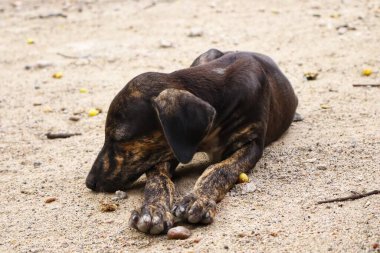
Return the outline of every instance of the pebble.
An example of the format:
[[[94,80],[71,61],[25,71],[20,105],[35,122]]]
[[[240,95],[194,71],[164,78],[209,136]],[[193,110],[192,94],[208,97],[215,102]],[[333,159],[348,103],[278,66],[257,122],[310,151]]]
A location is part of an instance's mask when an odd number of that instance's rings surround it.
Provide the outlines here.
[[[46,106],[43,108],[43,112],[45,113],[49,113],[53,112],[53,110],[50,106]]]
[[[203,31],[199,28],[192,28],[189,33],[188,36],[189,37],[199,37],[203,36]]]
[[[244,195],[256,191],[257,187],[256,186],[253,182],[248,182],[250,183],[246,183],[242,185],[241,193]]]
[[[123,191],[118,190],[118,191],[115,192],[115,197],[112,198],[112,200],[116,200],[127,199],[128,197],[127,193]]]
[[[74,116],[72,116],[68,119],[75,122],[80,120],[80,117]]]
[[[185,227],[181,226],[177,226],[177,227],[170,228],[167,234],[168,239],[186,239],[190,237],[191,235],[191,231]]]
[[[40,162],[34,162],[33,165],[36,169],[38,167],[41,166],[42,163]]]
[[[304,118],[301,114],[297,113],[295,113],[293,120],[295,122],[303,121],[304,119]]]
[[[305,162],[309,163],[313,163],[318,160],[315,158],[311,158],[309,160],[308,158]]]
[[[348,28],[346,27],[340,27],[337,29],[338,33],[338,34],[342,35],[346,33],[348,30]]]
[[[237,196],[244,195],[255,192],[257,190],[257,186],[256,186],[255,182],[251,181],[247,183],[237,184],[235,186],[229,193],[230,196]]]
[[[57,200],[57,198],[55,197],[50,197],[46,199],[45,198],[45,203],[51,203]]]
[[[173,43],[170,41],[164,40],[160,40],[160,48],[171,48],[173,47]]]

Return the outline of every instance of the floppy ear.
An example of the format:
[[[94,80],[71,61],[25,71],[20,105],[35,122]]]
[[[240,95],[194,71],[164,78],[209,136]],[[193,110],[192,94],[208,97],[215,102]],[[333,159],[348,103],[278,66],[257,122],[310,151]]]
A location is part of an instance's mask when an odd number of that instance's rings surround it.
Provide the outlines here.
[[[176,158],[182,163],[187,163],[191,161],[197,149],[200,142],[208,132],[216,115],[215,109],[208,103],[187,91],[175,89],[166,89],[160,93],[157,97],[152,100],[153,105],[157,113],[166,138]]]

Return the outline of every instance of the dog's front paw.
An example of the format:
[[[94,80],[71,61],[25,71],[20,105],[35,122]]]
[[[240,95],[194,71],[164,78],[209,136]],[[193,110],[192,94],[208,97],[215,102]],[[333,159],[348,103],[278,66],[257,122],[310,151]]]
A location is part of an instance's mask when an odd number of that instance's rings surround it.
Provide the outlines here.
[[[172,212],[176,217],[186,220],[191,223],[201,223],[208,224],[212,223],[216,213],[216,205],[215,201],[211,200],[206,197],[199,197],[192,193],[187,195],[173,207]]]
[[[171,211],[162,205],[146,204],[141,207],[140,210],[136,210],[132,211],[131,216],[129,222],[130,227],[134,228],[142,232],[152,234],[159,234],[165,232],[173,226],[173,215],[169,212]]]

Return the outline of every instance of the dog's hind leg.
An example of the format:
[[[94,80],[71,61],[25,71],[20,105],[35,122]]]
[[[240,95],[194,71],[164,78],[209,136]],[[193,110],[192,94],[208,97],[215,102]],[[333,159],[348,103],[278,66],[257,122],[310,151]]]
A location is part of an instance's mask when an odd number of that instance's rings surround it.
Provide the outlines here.
[[[143,233],[158,234],[166,231],[173,226],[173,216],[170,212],[173,202],[175,188],[170,176],[179,162],[172,162],[165,162],[157,165],[153,168],[146,172],[147,180],[144,192],[144,202],[141,208],[132,212],[129,222],[130,226],[137,229]]]
[[[252,142],[247,144],[240,149],[236,151],[228,158],[221,162],[208,167],[197,181],[192,192],[183,197],[184,198],[174,205],[172,212],[176,216],[191,223],[203,223],[207,224],[212,222],[216,211],[216,203],[222,200],[225,195],[233,186],[242,172],[246,172],[253,168],[262,155],[263,151],[263,145],[259,145],[257,141]]]

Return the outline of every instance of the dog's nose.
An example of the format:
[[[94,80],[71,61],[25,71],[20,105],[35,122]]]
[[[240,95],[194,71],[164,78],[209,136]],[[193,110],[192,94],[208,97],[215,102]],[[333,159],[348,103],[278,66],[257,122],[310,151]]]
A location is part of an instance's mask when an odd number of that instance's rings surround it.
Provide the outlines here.
[[[86,185],[89,189],[94,190],[96,189],[96,183],[95,176],[91,174],[89,174],[86,179]]]

